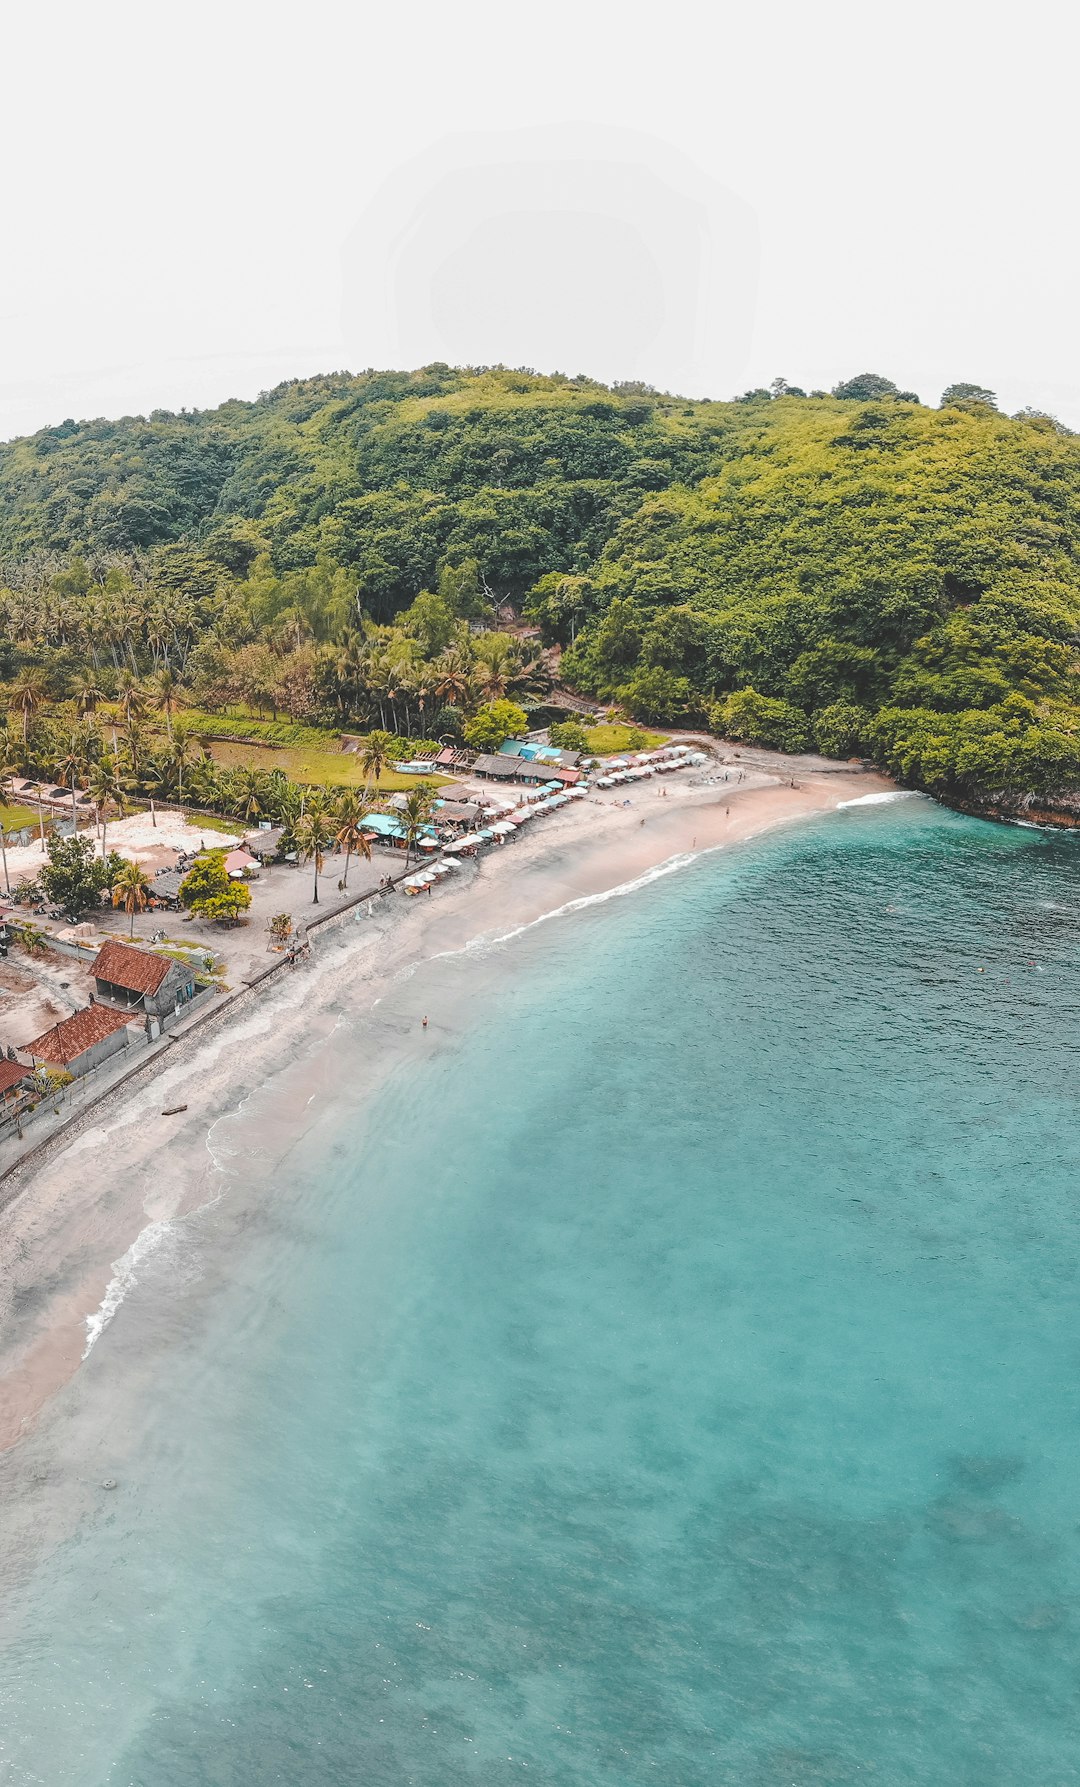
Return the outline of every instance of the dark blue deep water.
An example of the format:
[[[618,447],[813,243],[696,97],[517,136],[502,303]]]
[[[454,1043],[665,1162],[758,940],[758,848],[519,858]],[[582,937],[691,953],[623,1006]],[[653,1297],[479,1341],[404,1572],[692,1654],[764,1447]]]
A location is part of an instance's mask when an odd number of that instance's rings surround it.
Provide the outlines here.
[[[1061,1787],[1080,1781],[1080,840],[982,825],[913,799],[843,812],[710,857],[634,893],[537,926],[503,945],[432,963],[370,1015],[341,995],[342,1026],[323,1059],[316,1119],[270,1177],[245,1176],[242,1118],[225,1196],[154,1258],[54,1414],[49,1471],[120,1478],[36,1564],[9,1570],[0,1659],[0,1781],[83,1787],[646,1787]],[[417,1047],[416,1009],[432,1013],[431,1031]]]

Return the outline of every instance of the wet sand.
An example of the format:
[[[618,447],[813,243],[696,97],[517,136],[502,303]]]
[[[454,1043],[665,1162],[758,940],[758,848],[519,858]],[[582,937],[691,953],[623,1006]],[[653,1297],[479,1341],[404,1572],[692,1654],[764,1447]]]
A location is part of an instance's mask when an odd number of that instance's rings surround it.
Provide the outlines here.
[[[278,979],[217,1029],[179,1042],[163,1057],[161,1072],[119,1091],[87,1114],[81,1129],[31,1169],[0,1217],[0,1450],[27,1434],[47,1400],[78,1370],[97,1311],[100,1333],[110,1312],[102,1299],[124,1293],[116,1263],[135,1254],[150,1225],[180,1217],[228,1191],[220,1145],[227,1117],[282,1070],[294,1066],[331,1036],[344,998],[356,1012],[369,1011],[393,981],[408,972],[423,1010],[423,963],[483,939],[505,937],[553,912],[634,882],[696,853],[759,835],[773,827],[891,787],[886,778],[856,769],[818,771],[756,753],[742,765],[743,782],[694,788],[673,778],[636,785],[628,796],[600,793],[530,827],[428,895],[386,897],[319,935],[313,960]],[[288,1098],[265,1137],[266,1166],[272,1172],[303,1133],[305,1099]],[[187,1103],[183,1117],[162,1118],[163,1106]]]

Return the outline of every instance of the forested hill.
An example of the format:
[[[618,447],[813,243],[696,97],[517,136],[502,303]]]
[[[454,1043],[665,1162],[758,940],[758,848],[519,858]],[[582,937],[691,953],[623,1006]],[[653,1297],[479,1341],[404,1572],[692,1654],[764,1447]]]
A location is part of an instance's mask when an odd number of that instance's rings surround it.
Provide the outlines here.
[[[936,410],[870,376],[810,398],[778,385],[731,403],[689,402],[632,385],[436,366],[413,373],[345,374],[288,383],[253,403],[231,402],[214,411],[62,425],[0,447],[0,529],[5,679],[40,673],[60,701],[89,663],[100,678],[169,669],[205,702],[234,697],[260,652],[261,673],[310,714],[370,722],[390,680],[439,686],[438,664],[457,651],[462,675],[442,677],[442,710],[469,705],[467,627],[509,600],[562,648],[564,680],[647,721],[706,720],[729,735],[836,754],[870,753],[907,781],[956,799],[1010,806],[1021,796],[1063,813],[1080,793],[1080,442],[1047,417],[999,415],[988,392],[957,386]]]

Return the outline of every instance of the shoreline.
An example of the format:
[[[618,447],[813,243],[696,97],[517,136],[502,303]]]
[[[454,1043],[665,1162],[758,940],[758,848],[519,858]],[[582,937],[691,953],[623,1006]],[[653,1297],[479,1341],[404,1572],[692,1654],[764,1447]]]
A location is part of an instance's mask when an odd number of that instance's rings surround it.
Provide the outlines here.
[[[43,1156],[13,1170],[11,1198],[0,1208],[0,1452],[18,1444],[100,1339],[137,1273],[140,1244],[222,1195],[214,1181],[227,1172],[215,1155],[212,1135],[222,1119],[241,1110],[247,1098],[324,1046],[338,1021],[333,1009],[344,998],[366,1013],[402,975],[415,975],[426,963],[485,942],[506,941],[535,923],[649,880],[711,850],[759,836],[779,825],[896,788],[886,777],[857,767],[824,770],[749,750],[739,759],[745,783],[707,786],[636,785],[628,802],[598,793],[485,856],[432,896],[384,900],[371,914],[360,904],[321,930],[313,960],[234,1007],[209,1014],[206,1026],[173,1044],[76,1118],[72,1128],[43,1143]],[[181,1122],[159,1116],[164,1103],[188,1105]]]

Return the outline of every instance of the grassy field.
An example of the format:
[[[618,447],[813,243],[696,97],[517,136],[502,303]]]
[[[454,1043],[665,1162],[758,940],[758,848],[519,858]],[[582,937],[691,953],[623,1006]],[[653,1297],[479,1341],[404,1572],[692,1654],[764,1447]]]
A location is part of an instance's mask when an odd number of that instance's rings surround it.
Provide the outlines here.
[[[0,824],[5,832],[17,831],[30,826],[37,826],[38,816],[35,809],[19,805],[0,805]]]
[[[340,749],[340,731],[309,726],[283,719],[277,721],[260,718],[241,708],[233,708],[222,714],[196,709],[183,709],[173,724],[179,724],[182,729],[196,733],[217,734],[237,739],[252,738],[276,745],[300,747],[332,752]]]
[[[358,755],[339,751],[320,750],[304,747],[277,747],[212,740],[209,747],[215,760],[228,768],[251,767],[268,770],[280,769],[297,782],[327,787],[362,787],[366,779]],[[403,774],[388,769],[379,777],[377,785],[381,792],[390,792],[415,787],[421,779],[440,785],[450,779],[436,774],[425,777]]]
[[[587,729],[588,748],[591,753],[598,755],[613,754],[620,755],[630,750],[646,750],[658,748],[666,742],[665,735],[626,725],[604,724]],[[628,741],[636,732],[639,742],[631,746]]]

